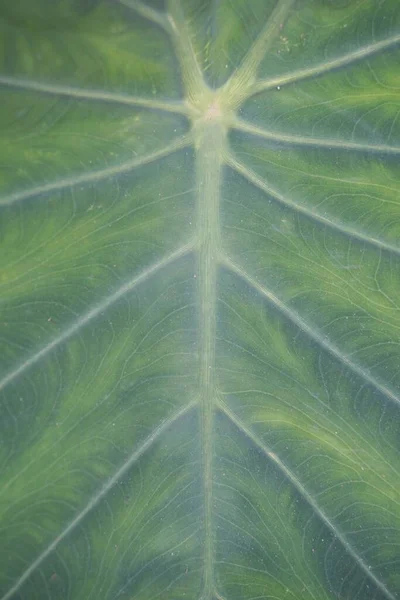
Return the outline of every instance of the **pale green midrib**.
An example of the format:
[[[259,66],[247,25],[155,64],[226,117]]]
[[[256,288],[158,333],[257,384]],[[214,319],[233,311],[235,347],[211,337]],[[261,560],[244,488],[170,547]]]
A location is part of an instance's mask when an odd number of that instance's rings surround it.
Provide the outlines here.
[[[0,75],[0,86],[31,91],[48,95],[66,97],[70,99],[94,101],[102,103],[110,103],[176,113],[179,114],[188,114],[187,106],[183,102],[163,101],[159,101],[149,98],[139,97],[96,89],[81,88],[65,85],[56,84],[17,77],[13,77]]]
[[[249,427],[219,398],[216,407],[244,434],[250,439],[279,470],[300,494],[318,517],[340,542],[347,552],[355,561],[359,567],[365,574],[389,600],[396,600],[395,598],[385,585],[370,569],[364,560],[347,540],[345,536],[319,506],[317,502],[295,475],[271,449],[266,446],[265,442],[256,435],[253,430]]]
[[[92,496],[87,504],[63,530],[41,553],[26,569],[10,589],[2,596],[0,600],[11,600],[16,593],[28,579],[32,573],[38,569],[43,562],[57,547],[83,520],[100,502],[121,479],[137,462],[160,438],[163,434],[184,416],[196,407],[198,401],[193,401],[162,422],[155,429],[132,453],[122,465],[118,469],[114,475],[108,479],[106,483]]]
[[[219,206],[222,165],[224,160],[225,130],[221,124],[203,120],[195,129],[196,145],[196,167],[198,191],[198,258],[199,334],[200,389],[202,422],[202,438],[204,501],[204,563],[203,600],[209,600],[213,597],[214,577],[214,535],[212,514],[213,510],[213,487],[212,482],[213,460],[213,426],[216,388],[215,379],[216,308],[217,296],[216,286],[217,270],[217,263],[220,247]]]
[[[342,234],[366,244],[373,246],[390,253],[400,255],[400,248],[379,239],[367,235],[361,232],[336,222],[288,198],[273,188],[248,167],[239,161],[231,153],[227,156],[226,163],[227,165],[251,183],[273,198],[278,202],[292,209],[296,212],[319,224],[323,225]]]
[[[180,65],[186,103],[192,116],[193,131],[195,150],[197,193],[197,247],[198,251],[197,276],[199,304],[199,378],[201,409],[201,425],[204,507],[204,561],[201,600],[212,600],[215,596],[214,558],[215,548],[213,520],[213,447],[215,395],[216,391],[215,380],[216,308],[217,295],[216,291],[217,263],[220,247],[219,211],[221,175],[225,155],[226,129],[224,125],[217,94],[206,85],[193,45],[190,28],[186,20],[179,0],[169,0],[167,16],[170,34]]]

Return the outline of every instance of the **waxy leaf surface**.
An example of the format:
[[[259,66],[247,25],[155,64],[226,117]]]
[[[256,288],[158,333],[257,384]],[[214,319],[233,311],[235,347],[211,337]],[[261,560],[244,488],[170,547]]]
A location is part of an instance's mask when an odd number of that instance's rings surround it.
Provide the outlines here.
[[[0,359],[0,599],[5,600],[395,600],[400,598],[400,6],[398,0],[3,0],[0,4]]]

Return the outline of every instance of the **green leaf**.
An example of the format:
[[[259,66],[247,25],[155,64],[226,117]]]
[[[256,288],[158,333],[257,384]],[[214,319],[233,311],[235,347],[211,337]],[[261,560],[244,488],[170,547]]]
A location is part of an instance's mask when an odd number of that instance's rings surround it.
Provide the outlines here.
[[[0,5],[0,127],[2,135],[0,166],[0,396],[0,599],[5,600],[181,600],[394,600],[400,598],[400,167],[400,4],[396,0],[15,0]]]

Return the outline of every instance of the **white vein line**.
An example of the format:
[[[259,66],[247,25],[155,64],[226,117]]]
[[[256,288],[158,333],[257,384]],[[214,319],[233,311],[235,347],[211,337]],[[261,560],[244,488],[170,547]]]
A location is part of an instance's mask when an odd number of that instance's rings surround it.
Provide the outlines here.
[[[78,526],[91,510],[95,508],[104,497],[113,487],[129,470],[165,431],[187,413],[198,403],[194,401],[187,406],[183,408],[167,419],[162,422],[142,443],[138,449],[134,451],[116,472],[94,495],[85,507],[65,528],[30,565],[19,578],[10,590],[3,596],[2,600],[9,600],[21,587],[29,577],[41,564],[58,545]]]
[[[168,0],[167,4],[168,12],[167,18],[169,34],[175,49],[176,55],[179,61],[182,81],[186,94],[186,100],[187,104],[192,106],[192,112],[197,103],[209,95],[209,89],[204,80],[203,75],[193,43],[189,24],[183,12],[180,0]]]
[[[25,190],[17,192],[0,199],[0,207],[8,205],[31,198],[35,196],[61,190],[70,187],[87,184],[99,181],[103,179],[126,173],[134,169],[155,161],[179,150],[191,144],[191,134],[180,137],[162,149],[141,157],[136,158],[118,165],[108,167],[87,173],[65,178]]]
[[[324,139],[284,134],[267,131],[260,127],[256,126],[237,118],[232,120],[231,125],[234,129],[254,135],[266,139],[295,145],[306,146],[311,146],[331,149],[350,150],[354,150],[364,152],[369,152],[391,154],[397,155],[400,154],[400,147],[385,145],[377,145],[352,142],[330,139]]]
[[[294,474],[275,453],[271,451],[263,441],[232,411],[229,408],[222,400],[218,399],[218,405],[220,409],[237,428],[243,433],[265,454],[269,461],[275,464],[284,475],[301,495],[313,510],[340,542],[365,574],[368,579],[372,580],[380,591],[390,600],[397,600],[387,588],[384,583],[377,578],[362,558],[347,540],[345,536],[319,506],[312,496]]]
[[[365,46],[353,52],[348,53],[337,58],[323,62],[313,67],[306,69],[302,69],[280,76],[255,83],[252,89],[251,96],[259,92],[294,82],[300,81],[312,77],[317,76],[361,60],[373,55],[382,50],[390,49],[400,43],[400,34],[384,40],[371,44]]]
[[[252,45],[245,56],[240,65],[232,75],[223,88],[223,92],[231,99],[231,105],[239,105],[243,98],[247,97],[249,89],[253,87],[258,69],[265,56],[279,34],[283,25],[286,20],[295,0],[279,0],[268,18],[265,26]]]
[[[166,28],[166,16],[161,11],[152,8],[140,0],[118,0],[120,4],[124,5],[133,10],[139,14],[146,19],[151,21],[158,25],[164,29]]]
[[[220,259],[221,264],[240,277],[269,301],[273,305],[286,317],[321,347],[328,352],[365,381],[372,386],[388,399],[400,406],[400,398],[391,390],[379,382],[363,368],[355,363],[319,332],[315,330],[309,325],[293,310],[288,307],[278,298],[263,286],[255,279],[250,276],[239,266],[234,263],[224,255]]]
[[[144,281],[171,263],[189,253],[193,249],[193,244],[187,244],[165,258],[143,270],[140,274],[136,276],[128,282],[119,287],[116,291],[90,310],[71,325],[59,336],[28,358],[14,370],[4,377],[0,382],[0,391],[21,374],[51,352],[61,344],[69,339],[78,331],[85,326],[122,297]]]
[[[20,78],[4,76],[0,76],[0,85],[52,95],[63,96],[73,99],[93,100],[108,103],[116,103],[125,105],[177,113],[182,114],[187,114],[188,110],[184,103],[176,102],[159,101],[100,90],[79,88],[68,86],[60,85]]]
[[[226,157],[226,164],[241,175],[250,182],[268,194],[279,202],[295,210],[297,213],[302,214],[316,222],[320,223],[343,234],[359,240],[364,243],[377,247],[381,249],[395,254],[400,255],[400,248],[377,239],[335,222],[287,198],[265,183],[256,173],[236,159],[232,154]]]

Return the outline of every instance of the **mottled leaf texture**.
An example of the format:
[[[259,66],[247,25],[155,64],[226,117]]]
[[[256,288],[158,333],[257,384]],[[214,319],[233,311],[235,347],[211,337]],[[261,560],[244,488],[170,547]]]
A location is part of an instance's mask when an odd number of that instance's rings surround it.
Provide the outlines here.
[[[399,600],[400,591],[400,0],[0,0],[0,357],[0,599],[11,600]]]

